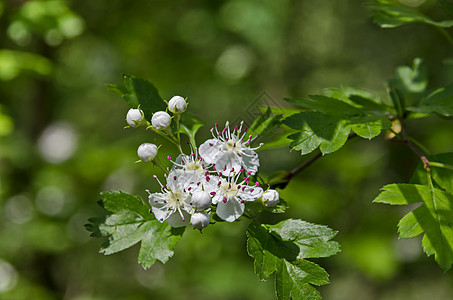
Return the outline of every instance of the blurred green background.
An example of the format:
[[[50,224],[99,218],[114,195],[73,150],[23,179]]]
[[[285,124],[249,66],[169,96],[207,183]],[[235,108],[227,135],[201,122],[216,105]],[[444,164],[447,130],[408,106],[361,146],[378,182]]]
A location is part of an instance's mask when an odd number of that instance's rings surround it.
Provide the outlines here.
[[[428,64],[431,88],[453,82],[453,68],[446,62],[453,49],[434,28],[416,24],[390,30],[381,29],[370,21],[370,12],[358,0],[276,1],[240,0],[234,1],[88,1],[48,1],[2,0],[0,9],[0,299],[261,299],[275,299],[272,282],[260,283],[253,272],[252,259],[247,256],[245,248],[245,222],[210,226],[202,234],[188,229],[176,249],[174,258],[164,266],[158,263],[146,272],[137,264],[138,247],[110,256],[98,254],[101,241],[90,238],[83,226],[89,217],[106,213],[96,203],[101,191],[115,189],[147,197],[145,189],[157,187],[151,175],[157,171],[149,165],[135,164],[137,147],[156,138],[143,130],[123,129],[128,105],[103,87],[105,83],[120,83],[122,72],[146,78],[156,85],[165,100],[177,94],[189,98],[189,109],[203,118],[208,124],[243,118],[250,122],[253,109],[266,103],[284,106],[282,98],[319,93],[325,88],[348,85],[369,90],[385,98],[384,81],[394,76],[394,69],[400,65],[410,65],[415,57],[422,57]],[[444,274],[433,260],[421,252],[420,239],[397,240],[396,224],[407,209],[370,203],[385,183],[408,181],[418,158],[402,145],[388,142],[381,136],[370,142],[356,139],[336,153],[324,157],[296,178],[281,194],[291,206],[287,215],[279,217],[263,216],[261,221],[274,222],[285,216],[327,225],[337,230],[343,252],[336,256],[318,261],[331,275],[331,285],[319,288],[325,299],[448,299],[453,296],[452,273]],[[409,124],[410,132],[434,152],[453,152],[452,126],[448,121],[433,117]],[[307,159],[286,148],[261,151],[261,172],[266,175],[279,170],[290,170]],[[402,4],[410,5],[437,19],[446,18],[436,1],[400,0]],[[199,134],[199,143],[210,135],[207,125]],[[161,150],[163,158],[168,152]]]

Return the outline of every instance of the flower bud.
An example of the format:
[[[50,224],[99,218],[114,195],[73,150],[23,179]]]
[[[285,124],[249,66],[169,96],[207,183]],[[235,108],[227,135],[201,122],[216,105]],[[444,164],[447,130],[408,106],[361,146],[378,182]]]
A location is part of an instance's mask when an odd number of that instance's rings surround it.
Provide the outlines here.
[[[279,202],[279,194],[276,190],[270,189],[269,189],[262,196],[264,204],[267,207],[272,207],[276,206]]]
[[[180,96],[175,96],[171,98],[168,103],[168,109],[173,113],[180,113],[184,112],[186,108],[186,104],[187,104],[184,98]]]
[[[209,193],[205,191],[196,191],[192,196],[192,202],[196,210],[201,211],[206,209],[210,207],[211,205],[211,198]]]
[[[151,120],[152,125],[155,129],[160,130],[166,129],[170,124],[170,122],[171,116],[167,113],[163,111],[159,111],[155,113],[154,113]]]
[[[143,113],[141,110],[137,109],[129,109],[129,110],[126,116],[126,120],[129,126],[134,127],[136,127],[143,119]]]
[[[196,229],[201,230],[207,227],[210,223],[210,218],[208,214],[204,212],[196,212],[191,216],[191,220],[192,226]]]
[[[156,158],[158,148],[157,146],[151,143],[145,143],[140,145],[137,151],[137,153],[140,158],[143,162],[148,162],[154,160],[155,156]]]

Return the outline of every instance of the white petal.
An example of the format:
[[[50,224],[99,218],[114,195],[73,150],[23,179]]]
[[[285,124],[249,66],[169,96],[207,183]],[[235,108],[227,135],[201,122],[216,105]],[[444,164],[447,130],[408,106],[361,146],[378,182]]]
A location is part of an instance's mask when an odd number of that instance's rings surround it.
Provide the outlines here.
[[[216,165],[217,171],[221,172],[225,176],[231,176],[235,174],[230,172],[233,168],[237,173],[242,168],[241,165],[241,161],[239,157],[235,154],[232,152],[228,151],[226,152],[219,152],[216,157]]]
[[[254,174],[258,171],[258,168],[260,165],[258,156],[255,151],[248,149],[247,150],[243,150],[243,152],[247,155],[242,155],[242,162],[244,167],[247,171],[251,171],[253,175]]]
[[[218,139],[210,139],[206,141],[199,147],[199,153],[200,155],[206,163],[210,164],[215,163],[215,157],[220,151],[219,143],[220,145],[220,143]]]
[[[228,222],[233,222],[243,214],[245,207],[246,206],[242,203],[238,202],[236,198],[231,198],[225,203],[222,201],[219,202],[217,207],[216,214],[222,219]]]
[[[241,191],[238,195],[242,200],[247,201],[254,201],[262,196],[263,192],[262,188],[258,187],[247,186],[243,192],[241,189]]]
[[[188,226],[190,223],[190,218],[191,218],[190,214],[185,211],[186,210],[181,210],[182,213],[184,218],[184,221],[183,221],[181,216],[178,210],[177,210],[168,217],[167,220],[168,224],[175,228],[180,227]]]

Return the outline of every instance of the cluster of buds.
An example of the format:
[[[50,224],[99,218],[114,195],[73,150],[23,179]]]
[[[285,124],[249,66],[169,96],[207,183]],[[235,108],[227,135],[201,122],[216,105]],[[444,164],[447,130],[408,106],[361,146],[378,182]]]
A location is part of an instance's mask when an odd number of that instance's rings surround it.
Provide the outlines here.
[[[153,174],[153,178],[160,184],[160,190],[156,192],[147,191],[149,195],[150,210],[159,222],[167,222],[173,227],[182,227],[192,224],[193,228],[201,230],[207,227],[211,222],[211,213],[215,213],[222,220],[232,222],[238,219],[245,211],[245,202],[254,201],[261,201],[265,207],[274,207],[279,201],[279,195],[277,191],[270,189],[264,192],[258,181],[252,183],[252,178],[256,173],[260,164],[256,150],[262,146],[252,147],[252,143],[257,138],[247,134],[247,129],[243,127],[243,122],[231,130],[228,121],[222,130],[217,123],[211,128],[212,138],[202,143],[199,149],[194,145],[190,144],[190,155],[183,153],[180,146],[181,154],[175,159],[169,156],[167,158],[173,166],[167,169],[164,184]],[[138,148],[137,154],[143,162],[160,162],[157,158],[158,146],[146,142]],[[172,117],[166,111],[160,111],[153,114],[151,125],[157,130],[163,130],[170,126]],[[174,96],[168,103],[168,111],[178,116],[175,121],[179,122],[179,114],[183,113],[187,106],[185,99],[179,96]],[[127,118],[128,124],[132,126],[129,120],[135,124],[142,122],[139,116],[143,117],[143,112],[134,110],[129,110]]]

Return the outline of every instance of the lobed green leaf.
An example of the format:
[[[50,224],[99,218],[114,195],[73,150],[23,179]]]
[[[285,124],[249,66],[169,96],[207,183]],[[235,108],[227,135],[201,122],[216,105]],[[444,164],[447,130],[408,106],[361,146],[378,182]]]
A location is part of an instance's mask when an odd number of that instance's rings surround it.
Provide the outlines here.
[[[304,259],[306,255],[312,257],[324,257],[332,255],[339,251],[339,245],[335,242],[328,241],[335,236],[336,232],[324,226],[312,224],[298,220],[287,220],[275,225],[260,225],[252,220],[247,230],[247,249],[249,254],[254,260],[254,266],[255,272],[261,280],[265,280],[275,273],[275,288],[278,299],[321,299],[319,292],[313,287],[328,284],[329,280],[327,272],[317,264],[308,261]],[[307,252],[308,247],[313,249]],[[327,243],[323,247],[321,243]]]
[[[444,87],[439,89],[433,92],[423,99],[421,101],[419,105],[412,107],[408,107],[408,110],[415,112],[430,114],[431,113],[436,113],[442,116],[449,117],[453,117],[453,84]]]
[[[101,205],[112,214],[102,218],[93,218],[89,219],[90,224],[86,225],[87,230],[92,232],[91,236],[96,237],[108,237],[107,241],[102,246],[100,252],[106,255],[113,254],[126,249],[140,242],[141,246],[138,261],[145,269],[150,267],[158,260],[165,264],[173,255],[173,249],[183,234],[184,228],[175,229],[166,223],[161,223],[154,218],[149,212],[149,206],[145,205],[138,196],[134,196],[121,192],[103,192],[102,195]]]
[[[382,192],[373,202],[384,203],[395,205],[402,205],[416,203],[422,204],[402,218],[398,225],[400,238],[409,238],[414,237],[424,232],[424,236],[422,242],[423,249],[427,255],[434,255],[437,262],[444,271],[450,269],[453,263],[453,194],[429,186],[410,184],[391,184],[383,187]]]
[[[133,108],[138,108],[140,105],[140,109],[143,110],[145,117],[148,121],[152,119],[152,114],[158,111],[162,111],[166,109],[167,105],[159,94],[158,90],[153,84],[146,80],[129,75],[123,75],[123,84],[121,85],[110,84],[106,85],[107,89],[119,95]]]

